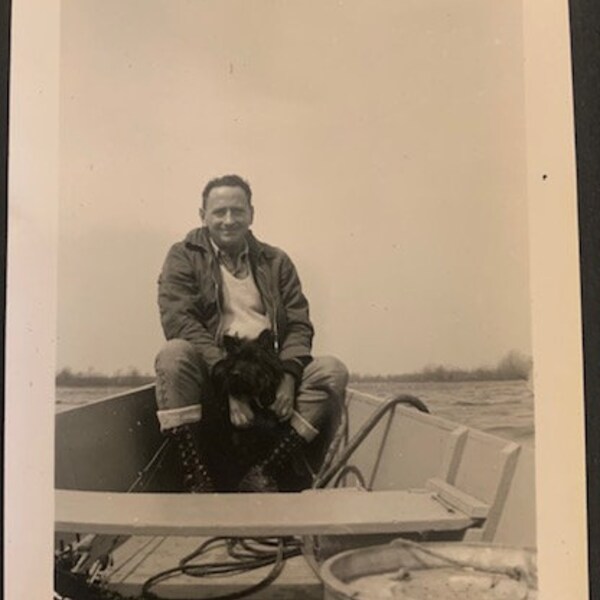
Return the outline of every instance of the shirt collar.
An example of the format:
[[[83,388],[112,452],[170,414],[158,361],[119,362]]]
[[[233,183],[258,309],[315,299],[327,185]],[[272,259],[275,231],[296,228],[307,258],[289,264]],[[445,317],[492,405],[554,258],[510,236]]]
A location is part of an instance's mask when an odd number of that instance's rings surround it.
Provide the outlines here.
[[[244,240],[244,246],[240,253],[237,256],[235,260],[239,260],[244,259],[248,256],[249,248],[247,240]],[[224,253],[209,235],[209,240],[217,258],[221,258]]]

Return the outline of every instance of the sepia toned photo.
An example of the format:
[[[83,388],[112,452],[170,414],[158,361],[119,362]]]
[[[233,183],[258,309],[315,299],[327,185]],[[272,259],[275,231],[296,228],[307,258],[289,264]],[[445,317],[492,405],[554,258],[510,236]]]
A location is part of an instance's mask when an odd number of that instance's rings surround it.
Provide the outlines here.
[[[539,357],[544,328],[539,299],[540,229],[536,226],[538,186],[557,184],[549,162],[538,162],[529,148],[538,131],[532,124],[524,4],[521,0],[379,1],[260,1],[62,0],[58,13],[55,289],[53,328],[51,475],[54,497],[51,557],[55,600],[170,598],[531,600],[539,595],[538,558],[543,555],[540,508],[548,500],[539,449],[551,445],[557,421],[548,426],[548,360]]]

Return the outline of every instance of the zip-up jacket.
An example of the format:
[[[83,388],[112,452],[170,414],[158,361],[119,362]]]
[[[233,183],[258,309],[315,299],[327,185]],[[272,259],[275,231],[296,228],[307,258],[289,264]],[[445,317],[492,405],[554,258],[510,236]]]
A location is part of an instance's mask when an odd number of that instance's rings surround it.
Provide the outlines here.
[[[211,370],[226,354],[222,344],[223,284],[220,269],[206,227],[191,230],[184,240],[173,245],[168,253],[158,280],[158,301],[162,327],[167,340],[177,338],[186,340],[195,346]],[[292,261],[282,250],[259,241],[249,231],[247,239],[250,267],[270,321],[279,355],[285,370],[293,375],[298,383],[304,367],[311,359],[311,349],[314,330],[309,317],[309,305],[302,291],[300,280]]]

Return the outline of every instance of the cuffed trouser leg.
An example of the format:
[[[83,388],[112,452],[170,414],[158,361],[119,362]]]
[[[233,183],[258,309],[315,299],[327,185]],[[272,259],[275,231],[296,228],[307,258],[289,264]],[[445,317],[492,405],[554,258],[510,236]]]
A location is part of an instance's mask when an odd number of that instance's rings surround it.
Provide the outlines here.
[[[156,392],[157,414],[162,432],[176,427],[200,421],[202,417],[202,400],[207,395],[209,387],[209,379],[208,368],[200,355],[190,343],[181,339],[171,339],[163,346],[156,357],[155,368],[157,377],[156,382]]]
[[[296,400],[296,408],[290,421],[291,426],[308,442],[312,441],[317,435],[331,413],[334,403],[343,402],[348,381],[348,371],[344,364],[335,357],[316,357],[305,367]]]

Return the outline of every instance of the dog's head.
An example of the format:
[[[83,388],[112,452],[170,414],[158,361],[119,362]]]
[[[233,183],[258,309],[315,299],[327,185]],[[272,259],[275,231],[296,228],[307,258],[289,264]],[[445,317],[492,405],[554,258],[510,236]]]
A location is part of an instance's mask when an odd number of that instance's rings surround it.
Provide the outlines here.
[[[250,341],[226,336],[223,341],[228,356],[223,363],[222,391],[236,397],[254,399],[262,407],[270,406],[274,401],[277,388],[283,376],[283,369],[274,347],[273,333],[269,331],[264,331],[257,340]]]

